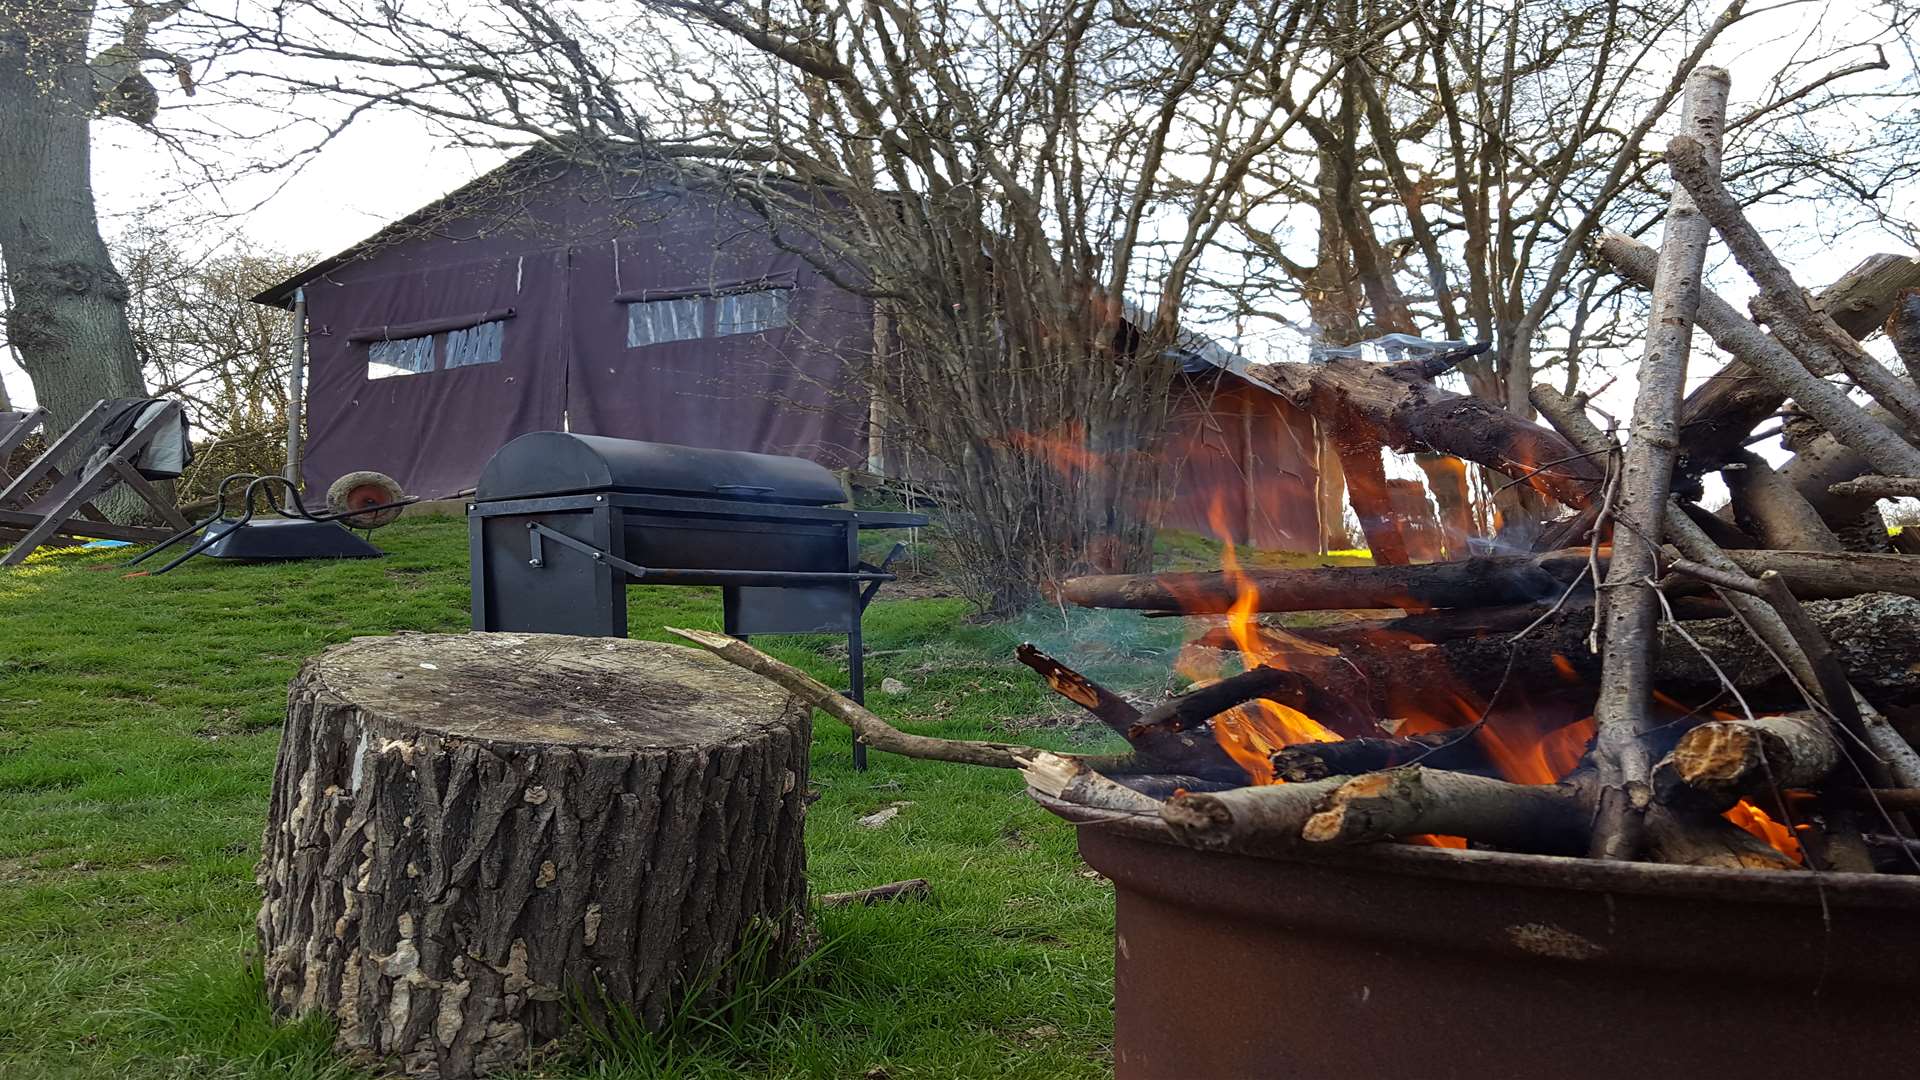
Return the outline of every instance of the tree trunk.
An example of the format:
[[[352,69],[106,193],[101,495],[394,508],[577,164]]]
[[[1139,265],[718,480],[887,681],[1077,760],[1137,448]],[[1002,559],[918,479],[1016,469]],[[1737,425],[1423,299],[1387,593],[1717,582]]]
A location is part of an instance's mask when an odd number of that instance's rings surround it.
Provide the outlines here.
[[[803,823],[810,712],[783,692],[707,653],[651,642],[507,634],[402,635],[337,645],[308,663],[292,687],[258,874],[265,898],[258,920],[270,1004],[282,1018],[321,1010],[337,1024],[336,1046],[362,1059],[392,1061],[410,1073],[454,1078],[523,1065],[529,1052],[563,1035],[579,1002],[598,1017],[614,1006],[655,1028],[698,978],[713,977],[712,994],[724,994],[738,980],[749,935],[769,934],[765,960],[776,967],[796,954],[805,906]]]
[[[64,430],[103,397],[140,396],[145,389],[127,321],[128,288],[113,264],[99,232],[90,177],[89,123],[95,108],[95,84],[86,49],[94,5],[43,0],[0,0],[0,209],[0,246],[14,302],[6,314],[7,334],[32,382],[38,403],[51,411],[49,431]]]

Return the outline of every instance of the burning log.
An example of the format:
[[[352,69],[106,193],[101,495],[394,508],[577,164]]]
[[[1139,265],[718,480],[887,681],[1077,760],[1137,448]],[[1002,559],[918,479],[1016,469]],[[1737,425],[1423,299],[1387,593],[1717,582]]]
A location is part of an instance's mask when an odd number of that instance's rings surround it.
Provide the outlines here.
[[[1333,742],[1305,743],[1285,747],[1272,753],[1271,760],[1276,778],[1294,783],[1318,780],[1337,775],[1355,775],[1415,764],[1432,768],[1481,773],[1491,771],[1494,767],[1480,742],[1463,729],[1397,738],[1360,737]]]
[[[1589,816],[1578,791],[1571,785],[1523,785],[1467,774],[1413,766],[1356,777],[1332,791],[1302,827],[1301,837],[1308,842],[1350,844],[1426,834],[1463,837],[1509,850],[1551,853],[1576,851],[1585,844]]]
[[[1587,649],[1591,607],[1569,604],[1516,642],[1501,632],[1430,640],[1408,635],[1351,633],[1337,626],[1296,632],[1339,647],[1365,677],[1365,694],[1346,698],[1376,718],[1431,714],[1444,706],[1445,690],[1484,699],[1508,672],[1557,672],[1554,680],[1531,679],[1527,686],[1536,704],[1591,702],[1601,660]],[[1882,594],[1863,594],[1843,600],[1813,602],[1806,606],[1821,632],[1834,635],[1845,672],[1871,698],[1894,704],[1920,703],[1920,673],[1910,670],[1913,655],[1920,655],[1920,617],[1920,599]],[[1803,704],[1795,685],[1782,671],[1770,647],[1754,641],[1740,619],[1719,616],[1689,620],[1684,627],[1697,644],[1717,658],[1722,670],[1756,708],[1796,709]],[[1720,678],[1671,624],[1654,634],[1654,685],[1678,699],[1701,702],[1724,692]],[[1678,615],[1711,599],[1678,597],[1669,601]],[[1217,647],[1229,644],[1217,630],[1200,639]],[[1287,664],[1300,665],[1281,649]]]
[[[1297,849],[1302,843],[1301,830],[1316,811],[1318,800],[1338,789],[1348,778],[1338,777],[1314,782],[1255,786],[1215,793],[1190,793],[1169,798],[1161,812],[1161,819],[1175,837],[1188,846],[1204,850],[1226,850],[1250,854]]]
[[[1797,860],[1723,818],[1694,819],[1681,817],[1665,806],[1653,805],[1645,808],[1647,852],[1655,861],[1708,868],[1789,871],[1801,868]]]
[[[1287,666],[1262,665],[1173,697],[1143,715],[1129,738],[1144,741],[1159,734],[1204,729],[1210,719],[1255,699],[1270,700],[1315,718],[1320,724],[1347,735],[1372,730],[1377,716],[1361,704],[1368,698],[1363,678],[1347,661],[1336,656],[1292,654],[1287,659]]]
[[[1655,797],[1664,804],[1723,812],[1744,798],[1769,803],[1782,788],[1811,788],[1821,783],[1839,762],[1838,746],[1820,718],[1803,714],[1704,723],[1690,730],[1653,771]]]
[[[1027,642],[1016,647],[1016,659],[1044,677],[1053,690],[1084,708],[1112,729],[1127,738],[1134,751],[1149,768],[1191,769],[1199,777],[1244,782],[1246,774],[1206,731],[1195,734],[1187,729],[1202,728],[1210,713],[1186,724],[1162,724],[1144,720],[1138,708]]]

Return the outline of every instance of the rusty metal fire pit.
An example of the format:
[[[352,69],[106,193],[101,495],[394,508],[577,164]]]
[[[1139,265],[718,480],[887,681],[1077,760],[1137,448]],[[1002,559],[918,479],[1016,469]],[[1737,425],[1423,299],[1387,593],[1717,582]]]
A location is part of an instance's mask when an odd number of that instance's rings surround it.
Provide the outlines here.
[[[1081,826],[1079,847],[1088,864],[1114,880],[1117,893],[1115,1073],[1122,1080],[1168,1077],[1403,1078],[1410,1080],[1597,1077],[1624,1080],[1913,1076],[1920,1027],[1920,879],[1854,874],[1771,874],[1408,847],[1384,847],[1275,858],[1195,851],[1175,844],[1151,821]]]

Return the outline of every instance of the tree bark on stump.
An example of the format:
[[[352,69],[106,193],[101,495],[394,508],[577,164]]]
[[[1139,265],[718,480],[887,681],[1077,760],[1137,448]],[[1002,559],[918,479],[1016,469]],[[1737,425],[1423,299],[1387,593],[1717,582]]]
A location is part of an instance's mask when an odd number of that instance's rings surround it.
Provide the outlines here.
[[[746,935],[771,934],[770,964],[783,964],[798,953],[805,907],[803,824],[811,713],[787,694],[707,653],[653,642],[517,634],[401,635],[336,645],[308,663],[292,686],[258,876],[266,896],[257,922],[270,1004],[281,1018],[322,1010],[337,1023],[336,1047],[359,1058],[391,1061],[411,1074],[454,1078],[524,1064],[529,1053],[563,1035],[577,1001],[597,1015],[621,1006],[650,1026],[657,1025],[694,979],[719,975],[713,992],[723,993],[739,973],[730,962]]]

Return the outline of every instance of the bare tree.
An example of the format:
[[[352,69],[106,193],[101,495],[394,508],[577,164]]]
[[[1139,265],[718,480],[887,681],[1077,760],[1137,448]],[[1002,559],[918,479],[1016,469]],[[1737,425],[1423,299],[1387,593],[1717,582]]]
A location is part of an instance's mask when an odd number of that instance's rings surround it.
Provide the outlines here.
[[[1652,226],[1663,203],[1647,180],[1657,160],[1645,140],[1662,125],[1685,78],[1733,28],[1751,19],[1774,35],[1793,32],[1796,12],[1664,0],[1648,5],[1531,2],[1500,6],[1451,2],[1409,8],[1354,0],[1330,15],[1366,45],[1347,54],[1341,80],[1314,103],[1290,139],[1259,167],[1264,178],[1313,215],[1250,214],[1232,248],[1256,267],[1255,284],[1208,281],[1226,311],[1307,309],[1317,333],[1333,345],[1391,330],[1495,342],[1493,354],[1461,366],[1471,391],[1530,417],[1527,388],[1550,367],[1560,367],[1569,392],[1599,363],[1619,356],[1621,286],[1584,258],[1584,247],[1603,225],[1639,235]],[[1751,199],[1784,193],[1854,202],[1849,220],[1888,217],[1876,196],[1911,172],[1911,157],[1892,148],[1910,143],[1912,72],[1890,73],[1886,47],[1901,37],[1893,14],[1876,11],[1804,42],[1751,107],[1736,114],[1729,128],[1729,164]],[[1505,487],[1501,508],[1510,524],[1542,509],[1525,485]]]
[[[1302,42],[1332,49],[1317,4],[1268,8],[1223,0],[1182,0],[1144,5],[1088,0],[841,5],[642,0],[632,22],[591,22],[572,9],[490,0],[493,18],[454,28],[399,10],[294,4],[271,24],[232,30],[281,62],[251,69],[297,95],[406,107],[509,141],[535,141],[585,166],[631,167],[637,143],[649,168],[668,162],[730,190],[759,210],[773,236],[879,310],[879,349],[847,358],[873,400],[878,437],[913,447],[918,463],[947,489],[959,541],[986,607],[1004,612],[1032,601],[1043,582],[1086,570],[1143,569],[1150,556],[1175,348],[1193,346],[1180,317],[1194,269],[1253,194],[1253,168],[1299,117],[1274,90],[1309,100],[1333,75],[1298,63]]]
[[[102,240],[95,209],[91,173],[90,125],[96,117],[121,118],[143,126],[153,122],[160,97],[141,67],[156,60],[172,66],[183,87],[192,86],[186,66],[148,41],[153,26],[179,13],[183,4],[135,2],[119,16],[113,42],[90,57],[89,38],[102,14],[93,4],[64,0],[0,0],[0,207],[0,247],[13,297],[6,314],[8,338],[32,381],[38,402],[50,410],[56,427],[72,423],[98,398],[143,394],[139,361],[126,318],[128,291]]]
[[[313,262],[310,256],[254,251],[199,255],[184,249],[166,233],[144,229],[116,242],[113,253],[129,288],[129,323],[136,351],[153,393],[186,401],[200,441],[193,473],[183,479],[182,496],[206,494],[222,475],[233,471],[277,472],[282,465],[291,320],[287,312],[252,302],[251,297]]]

